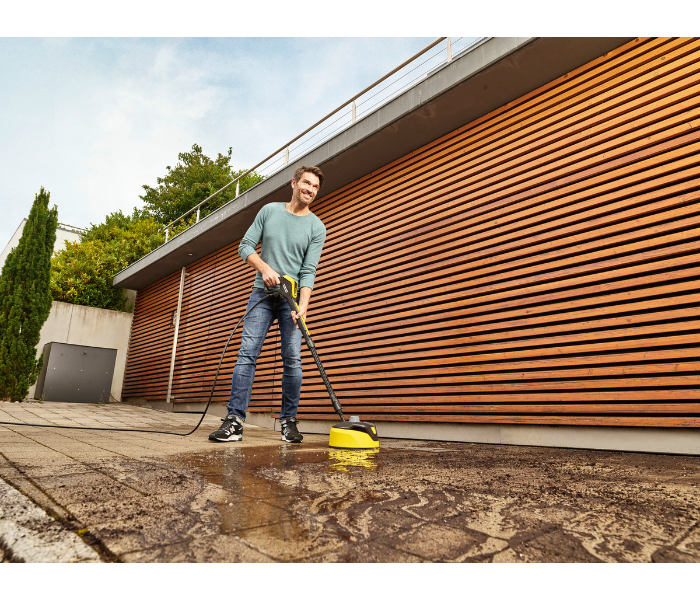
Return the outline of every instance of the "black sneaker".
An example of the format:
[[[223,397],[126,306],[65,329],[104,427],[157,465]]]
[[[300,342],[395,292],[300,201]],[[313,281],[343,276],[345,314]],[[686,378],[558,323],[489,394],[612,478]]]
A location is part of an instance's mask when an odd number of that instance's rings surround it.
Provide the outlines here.
[[[281,441],[295,443],[299,443],[303,440],[303,436],[299,432],[297,428],[298,419],[294,418],[288,418],[280,421],[282,432]]]
[[[219,429],[211,433],[210,434],[208,439],[212,441],[224,442],[235,441],[241,441],[243,428],[242,421],[235,415],[231,414],[224,419],[222,419],[222,424]]]

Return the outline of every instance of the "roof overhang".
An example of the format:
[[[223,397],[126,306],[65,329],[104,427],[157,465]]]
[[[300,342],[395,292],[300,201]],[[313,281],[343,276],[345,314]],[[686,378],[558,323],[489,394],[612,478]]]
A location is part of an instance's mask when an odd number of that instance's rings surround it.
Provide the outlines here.
[[[309,164],[321,167],[326,178],[319,198],[514,100],[620,46],[635,38],[512,38],[488,38],[438,69],[422,81],[277,173],[244,193],[114,276],[113,283],[116,287],[139,290],[242,237],[261,207],[270,202],[287,202],[291,196],[290,182],[297,164]]]

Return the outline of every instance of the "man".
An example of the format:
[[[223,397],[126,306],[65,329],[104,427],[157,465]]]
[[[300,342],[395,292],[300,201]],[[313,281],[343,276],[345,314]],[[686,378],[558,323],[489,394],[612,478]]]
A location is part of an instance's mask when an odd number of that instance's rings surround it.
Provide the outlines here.
[[[305,321],[316,272],[326,235],[325,225],[309,209],[323,182],[323,174],[318,167],[302,166],[295,170],[291,185],[293,192],[290,203],[270,203],[261,209],[240,243],[238,253],[245,262],[257,271],[253,288],[246,311],[262,298],[264,298],[245,318],[237,361],[233,372],[228,414],[219,429],[208,436],[211,441],[241,441],[246,412],[251,396],[257,359],[261,351],[266,334],[276,317],[279,322],[283,363],[281,413],[282,441],[300,443],[304,437],[298,431],[296,418],[302,381],[301,350],[301,332],[296,324],[300,315]],[[265,294],[264,287],[279,286],[281,275],[288,275],[297,281],[299,292],[299,315],[290,309],[285,299]],[[256,254],[255,247],[262,240],[261,255]]]

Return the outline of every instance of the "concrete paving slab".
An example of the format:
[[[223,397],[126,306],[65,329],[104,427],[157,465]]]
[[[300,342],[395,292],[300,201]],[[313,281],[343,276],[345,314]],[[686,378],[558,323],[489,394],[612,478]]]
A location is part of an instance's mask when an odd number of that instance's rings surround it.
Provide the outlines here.
[[[147,466],[142,468],[134,468],[128,471],[121,471],[112,467],[101,467],[100,472],[107,475],[132,489],[147,495],[156,495],[167,494],[175,488],[181,492],[200,489],[199,482],[190,476],[156,467]]]
[[[215,522],[220,523],[224,520],[220,506],[234,507],[241,503],[250,502],[250,499],[234,492],[199,480],[199,487],[192,486],[185,491],[158,495],[159,500],[185,514],[197,514],[199,519],[205,523]],[[237,510],[236,507],[230,510]]]
[[[243,531],[255,528],[281,524],[292,520],[293,514],[273,504],[252,500],[220,505],[221,520],[219,524],[219,529],[222,534],[241,535]]]
[[[302,559],[298,562],[314,563],[425,563],[429,561],[401,550],[387,546],[379,542],[371,541],[346,545],[339,549],[325,552]]]
[[[572,532],[584,532],[595,531],[605,535],[628,537],[634,537],[634,531],[641,529],[645,532],[643,537],[659,540],[671,541],[697,523],[700,516],[694,511],[689,514],[676,510],[671,506],[667,507],[668,512],[661,516],[652,511],[636,510],[637,507],[631,507],[609,506],[604,513],[592,512],[586,514],[565,524],[567,529]]]
[[[241,541],[225,535],[214,535],[195,539],[191,543],[175,544],[164,546],[158,545],[143,551],[134,552],[123,555],[124,562],[135,563],[169,563],[173,562],[184,563],[270,563],[274,561],[270,558],[245,545]]]
[[[325,554],[343,547],[347,541],[321,523],[296,517],[288,520],[265,526],[241,531],[234,539],[239,538],[248,546],[278,561],[297,561],[316,554]]]
[[[176,511],[171,512],[159,510],[157,520],[146,520],[135,517],[127,517],[118,521],[90,526],[90,531],[107,545],[113,553],[120,555],[146,550],[155,546],[192,541],[196,536],[210,535],[212,532],[200,524],[192,517],[188,517]]]
[[[0,452],[4,458],[10,463],[21,461],[30,460],[36,463],[45,461],[50,463],[65,462],[66,457],[62,454],[51,451],[41,452],[41,446],[37,447],[34,443],[23,443],[10,448],[10,445],[0,444]]]
[[[682,552],[674,548],[664,547],[656,551],[652,557],[652,562],[659,563],[694,563],[698,562],[697,555],[690,555]]]
[[[543,530],[529,531],[524,531],[510,538],[509,545],[516,553],[521,554],[527,562],[580,563],[598,563],[603,561],[587,550],[579,536],[563,530],[555,524]]]
[[[511,548],[506,548],[506,549],[493,555],[491,562],[494,563],[526,563],[527,561],[521,553],[517,553]]]
[[[424,523],[419,527],[401,532],[381,539],[382,543],[397,549],[423,558],[429,561],[463,562],[470,559],[489,558],[494,554],[508,547],[508,541],[489,537],[482,533],[466,529],[458,529],[435,523]]]
[[[3,552],[3,562],[80,563],[89,563],[100,562],[99,555],[76,535],[63,527],[21,493],[0,480],[0,542]]]
[[[65,505],[66,509],[83,524],[88,527],[104,524],[110,524],[121,520],[134,518],[158,511],[171,516],[181,513],[169,509],[160,499],[137,496],[127,499],[110,499],[98,501],[85,502]]]
[[[657,540],[653,538],[633,535],[629,536],[602,535],[597,532],[586,531],[588,532],[573,532],[580,541],[585,550],[602,562],[643,563],[652,562],[652,558],[657,551],[665,546],[663,540]],[[564,528],[567,532],[572,533],[572,531]]]
[[[115,496],[124,499],[142,499],[144,495],[102,474],[93,472],[88,472],[79,474],[63,475],[54,475],[38,477],[34,480],[38,487],[48,492],[55,501],[64,506],[72,504],[88,502],[99,502]]]
[[[345,532],[352,541],[358,541],[374,539],[384,540],[385,537],[396,533],[408,531],[421,526],[426,522],[395,505],[380,503],[376,504],[371,501],[367,503],[350,504],[346,507],[336,512],[321,516],[325,522],[335,524],[340,530]]]
[[[18,470],[11,467],[0,471],[0,477],[40,508],[47,512],[48,515],[54,518],[64,520],[69,518],[69,514],[64,508],[59,505],[44,491],[37,487],[33,481]]]
[[[26,438],[16,438],[11,441],[5,442],[6,441],[0,442],[2,445],[2,449],[4,453],[19,451],[26,451],[30,447],[36,447],[34,441]]]
[[[676,543],[678,550],[691,555],[700,556],[700,527],[694,525],[691,529],[682,536]]]
[[[41,477],[60,477],[64,475],[77,475],[81,473],[91,473],[95,470],[91,466],[73,460],[69,462],[63,462],[55,464],[50,464],[30,465],[23,463],[20,468],[25,475],[35,480]]]
[[[28,468],[39,468],[43,467],[52,468],[59,468],[62,466],[74,464],[76,461],[70,457],[60,454],[58,455],[47,459],[25,458],[23,457],[15,462],[7,457],[10,462],[22,471]],[[0,446],[0,453],[1,451],[1,444]]]

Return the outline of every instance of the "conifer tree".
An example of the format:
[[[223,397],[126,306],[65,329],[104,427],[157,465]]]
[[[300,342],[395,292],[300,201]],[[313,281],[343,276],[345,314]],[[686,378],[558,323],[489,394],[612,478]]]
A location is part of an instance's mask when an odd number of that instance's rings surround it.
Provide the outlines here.
[[[48,208],[50,194],[42,187],[36,196],[18,245],[8,255],[0,276],[0,398],[21,401],[26,397],[30,386],[34,384],[41,369],[43,357],[37,358],[36,345],[39,341],[41,328],[48,317],[52,303],[49,285],[51,260],[56,237],[57,217],[57,207]]]

